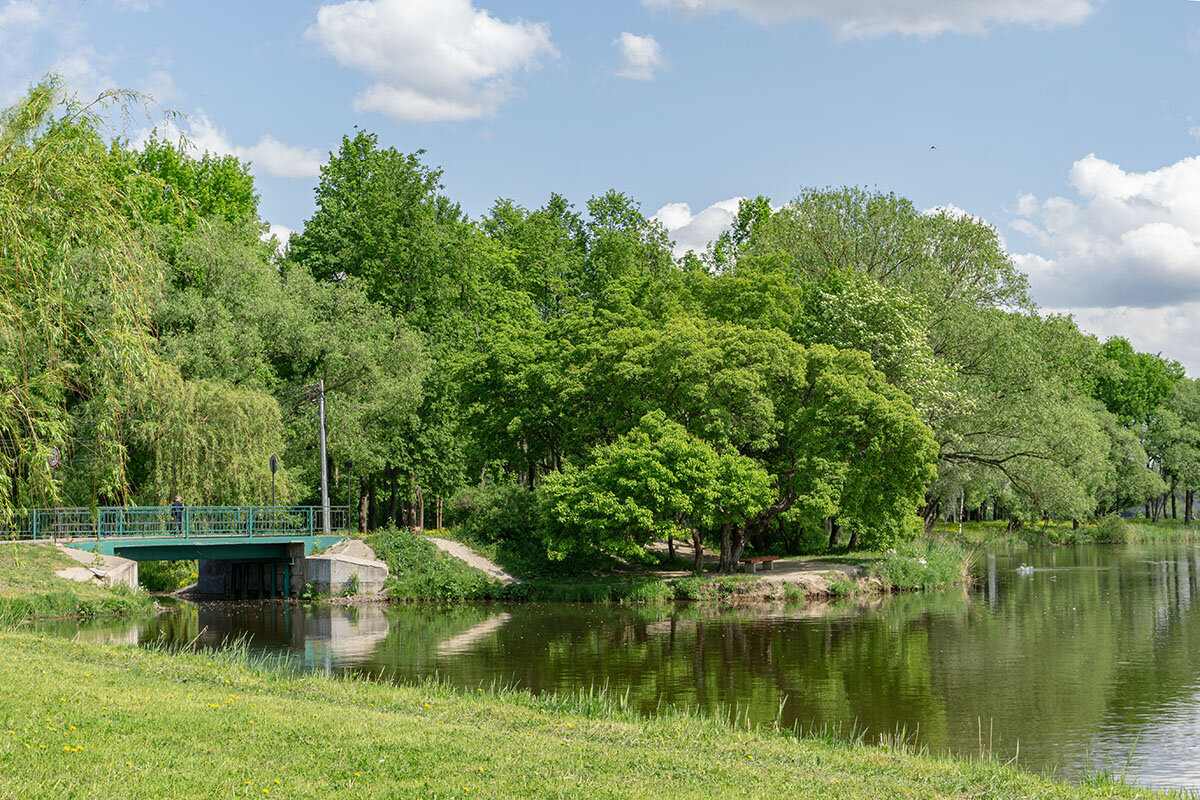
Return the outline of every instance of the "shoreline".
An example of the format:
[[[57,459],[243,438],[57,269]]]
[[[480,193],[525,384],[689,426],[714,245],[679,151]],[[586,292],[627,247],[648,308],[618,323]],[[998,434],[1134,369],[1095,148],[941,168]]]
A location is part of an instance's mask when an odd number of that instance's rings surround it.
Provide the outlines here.
[[[328,797],[642,797],[647,798],[780,797],[781,786],[797,798],[966,797],[1146,798],[1169,797],[1098,774],[1078,786],[989,759],[933,755],[895,737],[881,737],[881,744],[841,740],[671,709],[656,717],[641,716],[623,698],[601,692],[534,695],[493,686],[459,690],[443,684],[393,685],[358,677],[288,674],[236,649],[196,652],[81,643],[25,632],[0,632],[0,757],[11,797],[50,798],[73,794],[110,797],[187,796]]]

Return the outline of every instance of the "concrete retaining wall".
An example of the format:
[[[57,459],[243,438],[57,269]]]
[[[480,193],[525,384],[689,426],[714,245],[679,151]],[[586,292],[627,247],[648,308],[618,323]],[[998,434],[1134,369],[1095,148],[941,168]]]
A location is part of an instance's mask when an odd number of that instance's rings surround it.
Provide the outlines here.
[[[357,575],[359,583],[358,594],[374,594],[382,591],[388,574],[388,567],[382,561],[364,559],[346,555],[334,554],[325,554],[304,559],[305,582],[313,584],[316,591],[323,594],[341,595],[350,587],[352,575]]]

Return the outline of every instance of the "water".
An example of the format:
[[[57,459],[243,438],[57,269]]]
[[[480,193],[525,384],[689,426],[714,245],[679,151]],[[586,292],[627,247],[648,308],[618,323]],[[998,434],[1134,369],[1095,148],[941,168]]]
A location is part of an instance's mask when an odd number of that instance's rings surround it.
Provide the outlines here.
[[[1018,757],[1021,765],[1069,777],[1104,769],[1147,785],[1200,788],[1200,547],[1163,544],[1125,547],[1083,547],[979,555],[977,587],[955,591],[783,608],[727,609],[693,606],[528,605],[305,609],[280,603],[182,605],[156,618],[90,623],[46,623],[44,629],[85,639],[134,643],[164,640],[215,646],[234,637],[249,637],[251,647],[327,673],[353,669],[405,681],[435,676],[468,688],[503,683],[533,690],[567,692],[603,686],[624,694],[647,714],[668,705],[748,714],[752,722],[771,724],[782,710],[783,725],[864,731],[869,742],[902,729],[933,751]],[[1036,567],[1031,575],[1016,572],[1022,562]]]

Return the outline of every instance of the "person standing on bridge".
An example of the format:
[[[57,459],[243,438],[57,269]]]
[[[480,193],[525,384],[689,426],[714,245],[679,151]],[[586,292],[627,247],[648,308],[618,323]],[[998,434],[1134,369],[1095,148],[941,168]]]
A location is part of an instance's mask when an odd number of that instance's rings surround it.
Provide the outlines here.
[[[184,506],[180,495],[176,495],[171,505],[172,533],[179,535],[182,531],[183,512]]]

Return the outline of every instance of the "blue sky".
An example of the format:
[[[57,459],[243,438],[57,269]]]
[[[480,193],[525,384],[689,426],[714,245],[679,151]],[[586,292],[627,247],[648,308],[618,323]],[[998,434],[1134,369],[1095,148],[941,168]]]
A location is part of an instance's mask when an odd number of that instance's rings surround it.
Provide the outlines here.
[[[376,132],[385,146],[427,151],[426,162],[443,167],[446,192],[477,217],[500,195],[536,207],[555,190],[579,205],[610,186],[629,193],[666,224],[681,246],[700,246],[720,229],[741,196],[764,194],[781,204],[807,186],[859,184],[909,196],[920,208],[952,207],[994,223],[1046,309],[1074,311],[1082,326],[1101,335],[1127,334],[1139,347],[1177,357],[1200,375],[1200,84],[1200,3],[1187,0],[701,0],[611,0],[583,3],[506,0],[363,0],[359,2],[170,3],[153,0],[0,0],[0,101],[10,101],[46,71],[59,70],[82,97],[112,86],[143,89],[189,117],[182,127],[199,146],[251,159],[261,188],[263,216],[276,225],[298,230],[310,213],[318,166],[355,125]],[[125,131],[136,140],[148,123],[134,119]]]

